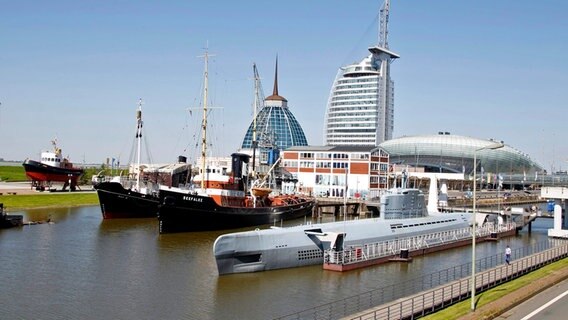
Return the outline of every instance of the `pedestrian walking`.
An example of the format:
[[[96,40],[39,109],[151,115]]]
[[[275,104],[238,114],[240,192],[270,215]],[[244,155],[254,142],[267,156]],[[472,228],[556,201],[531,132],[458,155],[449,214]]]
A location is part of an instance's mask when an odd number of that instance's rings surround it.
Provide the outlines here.
[[[505,251],[505,260],[508,265],[510,265],[511,253],[511,249],[508,244]]]

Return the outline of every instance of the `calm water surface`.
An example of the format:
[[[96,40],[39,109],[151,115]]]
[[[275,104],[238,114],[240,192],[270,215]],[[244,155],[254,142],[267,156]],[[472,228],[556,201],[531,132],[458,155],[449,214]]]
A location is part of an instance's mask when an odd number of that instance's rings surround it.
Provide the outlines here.
[[[217,236],[228,231],[159,235],[156,219],[103,220],[98,206],[77,208],[30,210],[12,214],[23,214],[26,221],[41,221],[50,218],[56,223],[33,225],[15,229],[0,230],[0,284],[0,319],[270,319],[417,277],[471,261],[470,247],[451,250],[416,258],[409,264],[392,263],[344,273],[324,271],[320,265],[316,266],[218,277],[212,250],[213,243]],[[479,258],[503,252],[505,245],[510,244],[513,249],[545,240],[548,228],[552,227],[552,220],[539,219],[533,227],[531,237],[524,229],[519,236],[505,239],[498,243],[484,243],[477,246]],[[300,224],[302,220],[289,223]]]

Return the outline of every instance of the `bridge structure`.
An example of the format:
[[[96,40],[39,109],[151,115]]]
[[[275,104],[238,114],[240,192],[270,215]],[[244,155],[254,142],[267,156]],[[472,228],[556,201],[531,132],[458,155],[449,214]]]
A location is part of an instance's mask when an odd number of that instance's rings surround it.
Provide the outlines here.
[[[476,182],[478,186],[478,191],[485,190],[520,191],[525,190],[538,190],[544,187],[568,187],[568,174],[561,172],[562,173],[546,174],[501,173],[497,174],[493,173],[478,174],[476,178]],[[437,176],[439,180],[443,179],[447,180],[448,187],[455,190],[461,189],[464,190],[471,189],[473,184],[473,176],[464,173],[424,172],[411,171],[414,168],[409,168],[408,177],[413,179],[409,180],[410,185],[418,183],[422,185],[433,176]],[[389,176],[389,184],[396,184],[402,175],[402,171],[396,171]]]
[[[566,210],[568,202],[568,187],[542,187],[541,190],[541,197],[546,199],[550,199],[555,201],[554,210],[554,216],[553,229],[548,229],[548,236],[556,238],[568,238],[568,214]]]

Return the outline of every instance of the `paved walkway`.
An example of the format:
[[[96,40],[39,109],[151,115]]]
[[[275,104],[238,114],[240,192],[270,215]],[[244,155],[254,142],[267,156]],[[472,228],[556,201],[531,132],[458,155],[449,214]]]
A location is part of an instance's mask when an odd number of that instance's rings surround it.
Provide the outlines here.
[[[31,188],[31,183],[29,182],[0,182],[0,191],[3,195],[18,194],[32,194],[37,193],[37,191]]]
[[[479,308],[474,312],[473,312],[459,319],[462,320],[493,319],[501,315],[505,315],[508,310],[536,295],[548,288],[563,281],[568,281],[568,268],[563,268],[565,269],[558,270],[546,277],[537,280],[522,288],[510,293],[503,297]]]
[[[393,318],[406,318],[414,316],[430,311],[442,309],[446,306],[460,300],[469,300],[470,278],[463,278],[438,287],[431,289],[388,303],[368,309],[345,318],[346,319],[367,319],[378,318],[382,319]],[[476,273],[476,286],[481,293],[481,288],[487,289],[508,281],[538,268],[548,261],[566,256],[568,252],[568,245],[564,242],[559,245],[538,253],[515,260],[509,265],[501,265]],[[563,270],[557,271],[499,299],[472,312],[461,319],[492,319],[554,284],[568,279],[568,267]],[[480,294],[477,298],[483,298]]]
[[[31,188],[31,182],[6,182],[0,181],[0,194],[5,195],[15,195],[38,194],[52,194],[48,191],[41,192]],[[78,191],[89,192],[94,192],[93,186],[89,185],[80,185]],[[57,185],[56,188],[59,194],[62,190],[62,185]]]

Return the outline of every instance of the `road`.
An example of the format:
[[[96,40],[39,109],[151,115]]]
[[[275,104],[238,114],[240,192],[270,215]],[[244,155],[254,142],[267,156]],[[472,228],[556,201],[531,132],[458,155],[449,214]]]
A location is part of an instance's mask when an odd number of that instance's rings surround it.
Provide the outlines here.
[[[507,320],[552,319],[566,319],[566,315],[568,314],[568,280],[565,280],[551,287],[522,303],[498,317],[496,319],[502,320],[507,319]]]
[[[0,195],[19,195],[32,194],[36,194],[51,193],[47,191],[43,192],[37,191],[31,187],[31,182],[27,181],[28,182],[8,182],[0,181]],[[94,192],[93,185],[79,185],[79,191],[83,191]],[[62,191],[62,186],[60,185],[55,185],[57,191]]]
[[[30,182],[8,182],[0,181],[0,193],[5,194],[3,195],[16,194],[31,194],[37,192],[31,188],[31,186]]]

